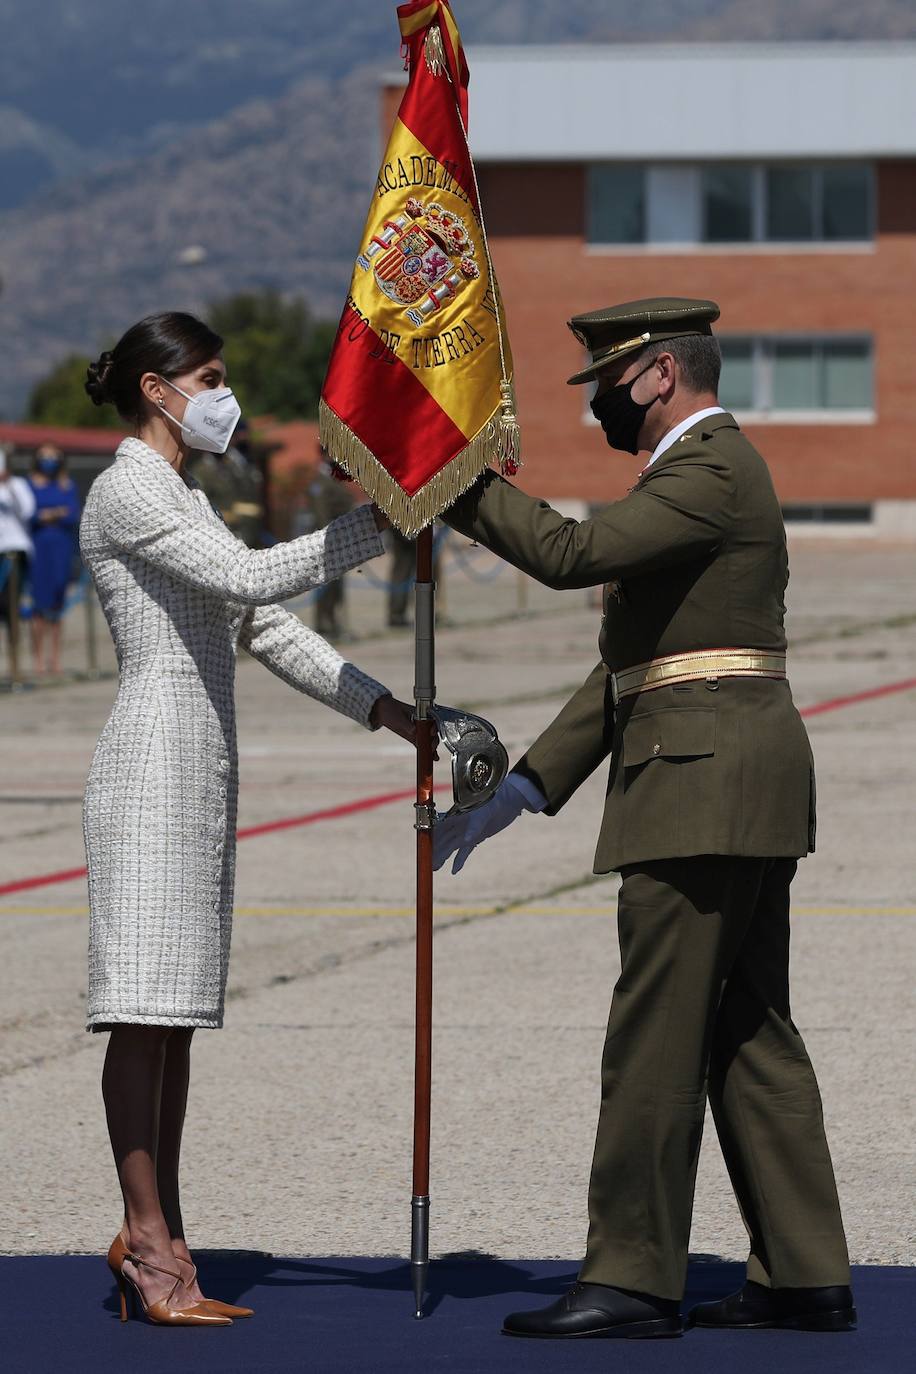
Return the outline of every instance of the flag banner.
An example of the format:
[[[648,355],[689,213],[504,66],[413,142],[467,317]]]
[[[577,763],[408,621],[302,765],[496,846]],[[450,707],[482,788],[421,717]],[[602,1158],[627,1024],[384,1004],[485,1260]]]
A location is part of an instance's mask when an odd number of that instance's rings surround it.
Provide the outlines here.
[[[491,461],[498,460],[506,473],[518,466],[518,437],[510,354],[497,283],[493,273],[466,134],[468,70],[460,37],[448,0],[412,0],[397,10],[409,79],[379,173],[322,392],[319,411],[321,441],[331,459],[360,484],[403,534],[413,537],[469,487]]]

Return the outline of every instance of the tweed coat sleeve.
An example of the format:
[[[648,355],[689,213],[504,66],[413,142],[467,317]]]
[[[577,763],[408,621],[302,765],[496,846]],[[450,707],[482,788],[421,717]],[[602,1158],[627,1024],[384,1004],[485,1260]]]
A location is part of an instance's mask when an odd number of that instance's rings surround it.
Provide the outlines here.
[[[603,508],[595,517],[581,521],[564,517],[543,501],[529,496],[490,470],[442,518],[454,528],[476,540],[546,585],[556,589],[582,588],[664,568],[713,550],[727,535],[734,524],[734,490],[730,468],[708,446],[696,444],[678,450],[675,461],[660,461],[628,496]]]
[[[555,815],[577,789],[611,753],[614,714],[610,698],[610,675],[606,664],[600,662],[551,723],[534,742],[513,770],[529,778],[547,799],[546,815]]]
[[[248,611],[239,636],[239,643],[254,657],[290,686],[327,705],[370,729],[369,715],[378,697],[390,694],[387,688],[344,659],[319,635],[306,626],[292,613],[279,606],[273,605]]]
[[[105,534],[123,552],[143,558],[154,567],[202,591],[248,606],[271,604],[333,580],[363,562],[382,553],[384,547],[370,508],[362,506],[332,522],[326,529],[262,550],[249,549],[216,520],[192,520],[169,486],[173,478],[150,467],[125,461],[117,464],[102,507],[102,523]]]

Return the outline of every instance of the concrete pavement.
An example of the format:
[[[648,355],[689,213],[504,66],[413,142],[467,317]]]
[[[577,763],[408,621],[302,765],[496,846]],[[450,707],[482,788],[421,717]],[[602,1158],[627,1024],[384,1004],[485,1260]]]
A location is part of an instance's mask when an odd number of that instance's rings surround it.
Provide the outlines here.
[[[299,1255],[403,1253],[408,1238],[413,1004],[413,810],[405,803],[253,838],[239,847],[236,923],[225,1031],[197,1035],[185,1154],[185,1212],[191,1244]],[[556,819],[528,817],[473,856],[460,878],[437,878],[436,1005],[432,1176],[434,1253],[474,1250],[505,1257],[577,1256],[584,1242],[586,1185],[598,1103],[598,1069],[610,991],[618,966],[613,916],[617,880],[589,875],[604,779],[596,775]],[[819,773],[819,852],[800,866],[794,928],[794,1013],[818,1070],[854,1262],[912,1264],[916,1258],[911,1195],[916,1135],[909,1099],[916,1061],[912,974],[916,921],[912,847],[915,693],[903,691],[810,719]],[[5,1106],[0,1133],[7,1165],[0,1191],[0,1252],[99,1251],[107,1247],[120,1212],[97,1086],[107,1037],[84,1034],[86,885],[78,880],[0,897],[0,1073]],[[490,556],[474,551],[478,581],[451,579],[448,614],[459,624],[440,633],[438,678],[441,701],[478,708],[496,722],[513,756],[541,729],[594,664],[598,614],[582,595],[525,587],[527,614],[509,619],[522,594],[513,574],[486,581]],[[823,540],[793,544],[790,593],[791,679],[800,706],[916,678],[916,548]],[[238,674],[242,828],[412,786],[412,755],[396,741],[366,734],[245,661]],[[114,695],[112,679],[0,697],[0,883],[82,865],[79,803],[90,756]],[[710,1125],[700,1166],[692,1250],[732,1260],[743,1256],[743,1233]],[[354,629],[365,637],[346,652],[400,695],[409,696],[413,672],[410,637],[379,635],[380,607],[366,592],[352,595]]]

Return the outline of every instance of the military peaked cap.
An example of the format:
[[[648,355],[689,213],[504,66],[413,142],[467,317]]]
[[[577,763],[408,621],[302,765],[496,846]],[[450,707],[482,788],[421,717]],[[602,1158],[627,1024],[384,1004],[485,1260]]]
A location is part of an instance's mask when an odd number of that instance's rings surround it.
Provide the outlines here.
[[[567,380],[570,385],[593,381],[602,367],[652,342],[691,335],[708,335],[712,333],[712,324],[720,315],[719,306],[714,301],[672,297],[636,300],[575,316],[567,323],[579,342],[592,353],[592,362]]]

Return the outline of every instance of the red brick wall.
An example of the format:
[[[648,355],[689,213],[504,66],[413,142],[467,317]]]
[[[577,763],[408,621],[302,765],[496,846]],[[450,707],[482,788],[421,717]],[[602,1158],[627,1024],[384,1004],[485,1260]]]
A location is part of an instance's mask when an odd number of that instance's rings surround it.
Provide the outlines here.
[[[583,424],[583,388],[565,386],[565,378],[579,367],[580,349],[564,322],[573,314],[622,300],[665,294],[714,298],[722,306],[721,331],[742,334],[786,331],[870,333],[874,338],[876,419],[874,424],[757,424],[746,429],[769,462],[782,500],[789,502],[871,501],[877,499],[916,499],[916,444],[913,437],[913,398],[916,391],[916,315],[912,290],[916,279],[916,161],[880,164],[878,171],[878,232],[872,252],[787,254],[772,253],[590,254],[584,245],[582,169],[573,165],[482,166],[478,171],[494,263],[505,301],[515,362],[525,465],[518,479],[528,489],[550,498],[612,499],[624,493],[633,480],[636,460],[610,452],[597,429]]]

